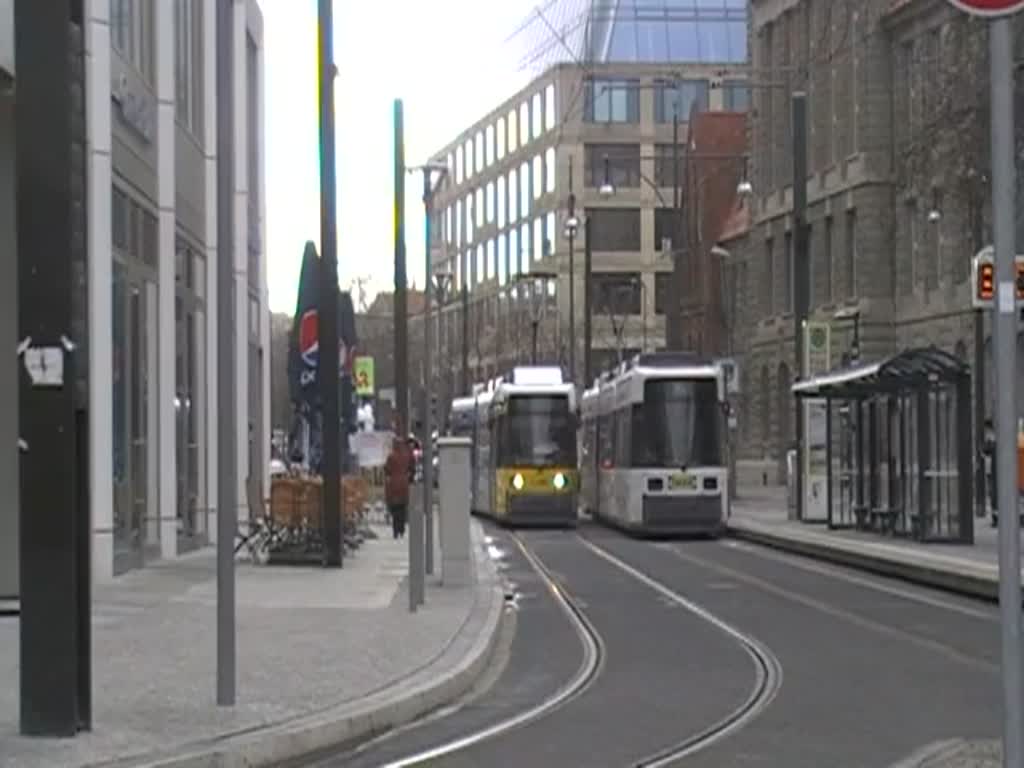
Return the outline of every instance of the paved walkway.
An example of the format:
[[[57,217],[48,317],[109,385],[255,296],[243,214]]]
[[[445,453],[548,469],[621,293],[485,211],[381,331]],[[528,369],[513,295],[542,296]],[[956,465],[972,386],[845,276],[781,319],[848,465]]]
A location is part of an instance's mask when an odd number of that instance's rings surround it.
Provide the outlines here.
[[[18,735],[18,619],[0,617],[0,767],[92,766],[120,760],[119,765],[222,765],[227,764],[274,765],[301,751],[376,732],[418,716],[467,690],[487,663],[502,615],[502,597],[496,570],[486,554],[482,530],[472,522],[477,579],[472,587],[445,587],[429,576],[426,606],[411,615],[406,604],[407,541],[394,541],[382,528],[345,562],[343,570],[242,565],[237,568],[238,704],[233,709],[215,706],[215,558],[209,550],[133,572],[94,590],[94,731],[69,740],[28,739]]]
[[[739,496],[733,503],[729,527],[733,535],[812,555],[975,595],[992,598],[998,594],[998,531],[991,526],[988,518],[975,518],[975,543],[971,545],[914,542],[908,539],[867,532],[847,530],[831,530],[821,523],[803,523],[787,518],[785,489],[778,487],[739,488]]]

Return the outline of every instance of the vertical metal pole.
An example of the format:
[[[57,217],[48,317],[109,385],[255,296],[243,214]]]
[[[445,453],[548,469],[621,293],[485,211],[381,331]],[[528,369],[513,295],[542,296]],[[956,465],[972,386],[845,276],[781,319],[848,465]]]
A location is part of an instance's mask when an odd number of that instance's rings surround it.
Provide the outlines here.
[[[338,567],[342,565],[340,441],[339,374],[338,272],[337,263],[334,105],[333,18],[333,0],[318,0],[319,50],[319,105],[321,256],[318,297],[318,376],[322,413],[322,472],[323,476],[322,515],[324,538],[324,567]]]
[[[578,375],[576,365],[575,304],[575,289],[574,250],[575,228],[570,226],[568,235],[569,247],[569,337],[569,360],[570,380],[575,383]],[[575,197],[573,187],[573,158],[570,154],[569,161],[569,182],[568,213],[569,219],[575,218]]]
[[[81,465],[75,451],[83,444],[76,419],[76,392],[87,357],[83,339],[75,333],[81,265],[76,249],[79,227],[73,183],[83,176],[83,153],[75,145],[82,91],[72,85],[79,76],[72,58],[81,55],[81,43],[70,38],[74,22],[76,37],[81,34],[82,16],[79,3],[41,4],[32,0],[17,0],[14,5],[16,66],[18,72],[15,117],[19,341],[28,347],[20,352],[18,393],[19,433],[25,445],[20,460],[19,576],[20,602],[20,731],[32,736],[72,736],[83,726],[79,686],[90,657],[83,652],[81,616],[90,609],[80,604],[79,573],[82,536],[89,537],[88,510],[80,510]],[[62,373],[37,382],[29,371],[41,377],[62,362]],[[55,467],[60,469],[59,482],[55,482]]]
[[[217,138],[217,323],[220,342],[223,346],[219,356],[217,379],[218,402],[224,405],[219,411],[218,442],[217,579],[217,702],[219,706],[234,706],[236,698],[236,641],[234,543],[237,526],[237,497],[236,480],[238,467],[235,408],[225,407],[236,400],[234,359],[236,341],[235,314],[234,235],[234,142],[235,116],[233,106],[235,0],[218,0],[216,16]]]
[[[974,445],[975,479],[975,516],[984,518],[986,509],[986,482],[984,452],[985,400],[986,395],[984,338],[984,312],[975,309],[973,322],[974,328]],[[975,254],[979,248],[974,248]]]
[[[673,271],[671,277],[670,303],[665,336],[667,348],[678,349],[682,346],[682,329],[681,304],[682,300],[683,242],[682,210],[682,190],[680,184],[678,93],[673,115],[672,132],[673,189],[672,240]]]
[[[425,215],[425,287],[424,294],[425,302],[424,325],[424,384],[425,392],[423,452],[423,496],[425,574],[432,574],[434,557],[432,516],[433,498],[433,416],[431,406],[431,399],[433,384],[433,349],[432,306],[433,297],[431,239],[433,208],[431,170],[426,166],[423,170],[423,196]]]
[[[538,345],[538,332],[539,320],[533,318],[532,325],[531,365],[537,365]]]
[[[806,219],[807,197],[807,157],[806,94],[800,91],[792,93],[793,226],[792,255],[794,314],[794,330],[795,376],[802,379],[806,375],[803,346],[804,328],[809,310],[809,261]],[[793,398],[795,415],[796,461],[796,514],[798,521],[803,519],[804,504],[803,485],[805,442],[804,428],[805,404],[800,398]],[[779,383],[788,386],[791,382]]]
[[[463,396],[468,395],[470,391],[469,374],[469,306],[467,282],[468,258],[465,258],[462,274],[461,301],[461,388]]]
[[[589,214],[584,221],[584,351],[584,386],[588,387],[592,382],[593,373],[592,366],[592,326],[591,322],[592,308],[592,282],[591,278],[592,264],[591,233],[591,222]]]
[[[997,295],[993,322],[995,414],[998,507],[1001,513],[999,520],[999,599],[1002,629],[1002,673],[1004,704],[1003,739],[1004,766],[1018,768],[1024,763],[1024,744],[1022,740],[1022,680],[1020,551],[1017,482],[1016,316],[1015,283],[1015,179],[1013,51],[1011,20],[1003,17],[990,24],[992,202]]]
[[[406,261],[404,223],[405,181],[404,136],[404,114],[402,101],[396,98],[394,105],[394,209],[395,244],[394,267],[394,333],[396,378],[397,420],[397,436],[404,441],[409,433],[408,323],[406,281]],[[423,578],[423,554],[421,521],[417,505],[410,503],[408,508],[409,526],[409,609],[414,612],[418,605],[419,588]]]

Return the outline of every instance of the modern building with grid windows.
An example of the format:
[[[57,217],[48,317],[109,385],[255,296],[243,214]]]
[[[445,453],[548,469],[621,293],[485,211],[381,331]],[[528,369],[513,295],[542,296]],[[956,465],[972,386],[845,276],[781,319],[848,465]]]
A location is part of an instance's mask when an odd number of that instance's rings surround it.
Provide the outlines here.
[[[233,343],[237,393],[232,403],[217,404],[215,380],[219,357],[216,318],[216,4],[202,0],[86,0],[78,69],[85,91],[86,235],[89,341],[89,485],[92,519],[92,560],[96,579],[102,580],[160,558],[173,558],[210,541],[215,531],[211,509],[217,496],[217,407],[236,408],[240,504],[258,505],[265,495],[269,436],[269,330],[264,243],[263,80],[263,19],[257,0],[234,3],[235,212],[236,336]],[[0,598],[17,594],[18,457],[17,450],[18,369],[9,365],[0,378],[0,444],[12,447],[0,456],[0,480],[8,491],[0,505]],[[0,270],[11,270],[18,261],[14,223],[14,92],[13,2],[0,1],[0,56]],[[11,349],[17,333],[17,285],[10,272],[0,272],[0,332]]]
[[[673,171],[673,115],[679,115],[678,143],[685,144],[690,111],[746,111],[747,13],[745,0],[708,0],[593,2],[550,2],[516,34],[530,38],[524,62],[537,76],[437,153],[450,169],[435,198],[432,256],[436,271],[451,273],[453,290],[440,314],[439,333],[443,392],[458,391],[460,347],[467,344],[471,383],[533,357],[535,327],[537,362],[570,366],[570,284],[574,284],[576,382],[583,376],[584,219],[591,219],[593,367],[597,372],[623,354],[665,348],[666,316],[672,267],[670,227],[676,181]],[[574,222],[572,258],[568,232]],[[570,196],[574,198],[574,218],[569,213]]]

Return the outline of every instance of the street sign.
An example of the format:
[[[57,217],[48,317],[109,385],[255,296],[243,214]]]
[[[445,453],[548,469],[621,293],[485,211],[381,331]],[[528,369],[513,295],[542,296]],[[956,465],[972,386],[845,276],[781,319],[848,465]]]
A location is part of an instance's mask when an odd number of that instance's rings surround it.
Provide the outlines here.
[[[375,391],[374,372],[374,358],[369,356],[359,356],[354,359],[353,373],[356,395],[363,397],[372,397]]]
[[[948,0],[952,5],[960,10],[972,15],[990,18],[1014,14],[1024,9],[1024,0]]]
[[[977,309],[991,309],[995,298],[996,290],[996,284],[994,251],[991,246],[987,246],[976,254],[972,260],[972,306]],[[1015,298],[1017,303],[1024,303],[1024,254],[1017,254],[1015,261]]]

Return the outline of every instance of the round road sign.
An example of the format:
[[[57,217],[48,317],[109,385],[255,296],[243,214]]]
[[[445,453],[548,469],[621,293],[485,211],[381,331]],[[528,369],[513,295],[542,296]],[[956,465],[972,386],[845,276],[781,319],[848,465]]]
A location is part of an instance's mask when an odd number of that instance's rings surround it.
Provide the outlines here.
[[[1013,14],[1024,9],[1024,0],[948,0],[952,5],[969,14],[991,18]]]

